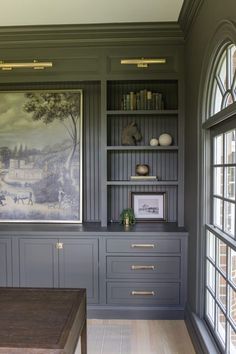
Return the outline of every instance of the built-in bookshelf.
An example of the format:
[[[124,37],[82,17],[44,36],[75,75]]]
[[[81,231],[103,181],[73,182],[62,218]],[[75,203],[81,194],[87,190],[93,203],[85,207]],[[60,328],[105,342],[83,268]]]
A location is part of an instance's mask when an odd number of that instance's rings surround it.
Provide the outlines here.
[[[102,222],[105,225],[110,222],[117,222],[122,209],[130,206],[130,192],[165,192],[167,196],[167,222],[176,222],[181,224],[178,219],[178,209],[180,208],[179,193],[182,188],[179,176],[179,152],[183,147],[179,145],[179,104],[178,91],[179,85],[178,80],[112,80],[106,82],[106,124],[105,128],[106,134],[106,143],[104,146],[104,153],[106,156],[106,179],[103,185],[103,191],[107,194],[106,209],[106,216]],[[135,122],[143,138],[136,142],[136,145],[122,145],[122,133],[125,127],[132,122]],[[136,179],[130,177],[135,176],[135,169],[137,164],[147,164],[150,170],[148,174],[157,178],[155,179]],[[163,133],[171,134],[172,140],[171,146],[150,146],[150,139],[157,138]]]

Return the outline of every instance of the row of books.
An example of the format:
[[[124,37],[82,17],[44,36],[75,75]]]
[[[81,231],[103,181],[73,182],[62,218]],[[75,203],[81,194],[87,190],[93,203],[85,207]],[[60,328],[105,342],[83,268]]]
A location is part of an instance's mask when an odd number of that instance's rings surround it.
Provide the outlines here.
[[[123,94],[122,98],[121,107],[122,110],[160,110],[164,109],[164,105],[162,93],[155,92],[149,91],[146,89],[142,90],[138,91],[140,92],[134,92],[132,91],[126,94]]]

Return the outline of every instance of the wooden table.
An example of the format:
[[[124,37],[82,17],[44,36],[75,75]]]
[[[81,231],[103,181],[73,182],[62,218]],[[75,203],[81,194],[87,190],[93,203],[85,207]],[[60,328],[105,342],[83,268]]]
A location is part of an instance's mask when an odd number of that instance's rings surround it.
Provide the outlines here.
[[[87,354],[86,308],[86,293],[85,289],[58,289],[4,288],[0,288],[0,354],[71,354],[75,352],[76,346],[79,338],[81,335],[81,354]]]

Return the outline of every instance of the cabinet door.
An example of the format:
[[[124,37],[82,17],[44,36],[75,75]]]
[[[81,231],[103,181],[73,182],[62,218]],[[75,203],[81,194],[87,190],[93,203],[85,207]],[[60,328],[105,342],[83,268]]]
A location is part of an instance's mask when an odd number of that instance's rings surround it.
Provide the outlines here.
[[[0,239],[0,285],[1,287],[12,286],[12,278],[11,259],[11,240],[9,239]]]
[[[63,244],[63,249],[59,250],[59,279],[60,287],[65,288],[86,288],[87,292],[87,297],[88,303],[98,303],[98,239],[85,239],[59,239]]]
[[[28,239],[20,239],[20,261],[20,287],[58,287],[58,250],[56,247],[57,243],[57,239]]]

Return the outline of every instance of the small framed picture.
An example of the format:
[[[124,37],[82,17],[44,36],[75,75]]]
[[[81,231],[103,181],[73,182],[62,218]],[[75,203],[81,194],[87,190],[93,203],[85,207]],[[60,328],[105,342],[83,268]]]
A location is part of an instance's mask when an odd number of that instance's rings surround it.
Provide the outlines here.
[[[166,193],[160,192],[131,192],[131,206],[134,211],[136,221],[147,221],[151,222],[160,221],[166,221]]]

